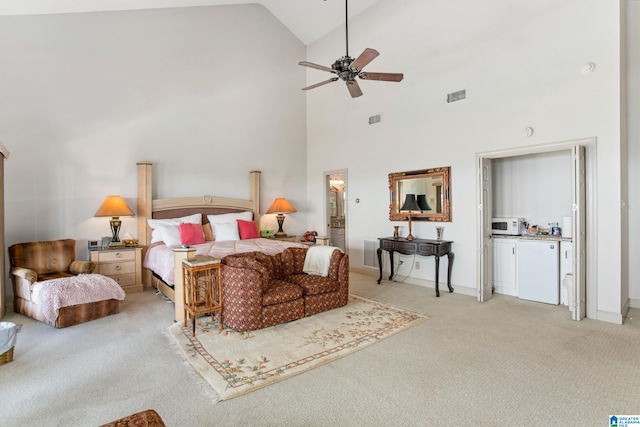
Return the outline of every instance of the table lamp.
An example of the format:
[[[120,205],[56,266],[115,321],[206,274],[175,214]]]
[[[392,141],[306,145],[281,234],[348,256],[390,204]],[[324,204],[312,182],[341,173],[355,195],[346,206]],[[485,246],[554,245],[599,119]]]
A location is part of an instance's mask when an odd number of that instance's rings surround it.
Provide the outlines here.
[[[415,194],[407,194],[405,201],[403,205],[400,209],[400,212],[404,211],[409,212],[408,219],[409,233],[405,240],[413,241],[416,238],[412,234],[412,226],[411,213],[415,211],[419,211],[421,210],[417,203]]]
[[[269,214],[277,213],[276,217],[278,222],[279,228],[274,237],[287,237],[287,234],[283,231],[284,213],[296,212],[296,209],[284,198],[276,198],[269,208],[266,213]]]
[[[107,196],[95,215],[97,217],[112,217],[110,223],[112,234],[112,238],[109,247],[118,247],[123,245],[119,238],[119,233],[121,226],[120,216],[134,216],[134,212],[130,209],[124,200],[120,196],[117,195],[113,196]]]

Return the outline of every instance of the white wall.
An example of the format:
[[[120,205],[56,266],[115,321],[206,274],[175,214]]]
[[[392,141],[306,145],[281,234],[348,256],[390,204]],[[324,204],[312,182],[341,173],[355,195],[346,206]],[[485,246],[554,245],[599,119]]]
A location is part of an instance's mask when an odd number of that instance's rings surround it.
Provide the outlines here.
[[[620,146],[620,4],[606,0],[527,1],[499,0],[464,2],[406,0],[400,1],[383,0],[349,22],[351,55],[356,56],[366,47],[376,48],[382,54],[365,69],[406,73],[402,83],[360,82],[365,96],[352,100],[340,82],[313,90],[308,95],[308,188],[311,226],[322,223],[322,197],[321,171],[347,167],[349,172],[348,239],[352,265],[362,267],[363,240],[391,235],[393,225],[388,219],[387,173],[451,165],[453,221],[446,225],[445,238],[453,240],[456,255],[453,276],[454,287],[472,289],[476,287],[476,194],[475,153],[597,136],[597,222],[602,225],[594,237],[605,250],[598,251],[597,318],[620,318],[623,282],[621,271],[621,173]],[[308,47],[307,60],[328,65],[344,53],[342,28]],[[413,235],[423,238],[435,237],[435,224],[414,222]],[[451,104],[445,102],[446,93],[467,88],[467,100]],[[309,69],[307,83],[327,78],[325,73]],[[586,62],[595,62],[597,71],[586,76],[580,71]],[[382,112],[383,123],[368,126],[367,117]],[[433,279],[429,270],[412,271],[415,279]],[[526,126],[534,127],[534,135],[526,139],[522,133]]]
[[[78,255],[87,260],[86,240],[110,235],[107,218],[93,218],[105,196],[120,193],[136,211],[136,161],[154,162],[154,197],[198,196],[205,194],[249,198],[249,171],[262,170],[262,211],[266,210],[275,197],[287,197],[302,215],[288,215],[287,231],[300,234],[306,229],[305,210],[306,192],[305,97],[300,88],[305,84],[305,72],[295,64],[305,56],[305,47],[262,6],[247,5],[98,13],[0,17],[0,138],[12,153],[6,164],[6,244],[68,237],[77,239]],[[137,236],[136,218],[123,218],[122,236],[127,233]],[[266,219],[276,224],[273,214]]]
[[[493,207],[492,212],[492,217],[522,217],[531,225],[547,228],[549,223],[562,223],[562,217],[572,215],[572,158],[570,149],[551,152],[501,158],[492,160]]]

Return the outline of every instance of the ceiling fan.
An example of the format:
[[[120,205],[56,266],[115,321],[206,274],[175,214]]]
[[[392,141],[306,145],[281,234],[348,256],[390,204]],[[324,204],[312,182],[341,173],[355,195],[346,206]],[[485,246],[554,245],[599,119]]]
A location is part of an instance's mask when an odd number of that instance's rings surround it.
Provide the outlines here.
[[[365,80],[372,80],[396,82],[403,80],[403,73],[397,73],[363,72],[363,68],[379,55],[379,52],[370,48],[366,48],[361,55],[355,59],[349,56],[348,41],[348,0],[345,0],[346,32],[346,55],[336,60],[331,66],[331,68],[306,61],[299,61],[300,65],[336,74],[338,76],[303,88],[302,90],[309,90],[336,81],[340,79],[344,81],[350,93],[353,98],[361,96],[363,94],[355,77]]]

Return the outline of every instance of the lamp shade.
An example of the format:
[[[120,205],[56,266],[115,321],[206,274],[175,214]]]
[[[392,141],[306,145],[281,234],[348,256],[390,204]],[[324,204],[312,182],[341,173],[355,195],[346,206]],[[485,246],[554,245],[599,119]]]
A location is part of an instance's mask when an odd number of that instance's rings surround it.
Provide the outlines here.
[[[107,196],[107,197],[99,208],[95,215],[97,217],[111,217],[130,216],[134,216],[134,212],[130,209],[122,197],[118,195],[113,196]]]
[[[426,211],[431,210],[431,208],[426,198],[426,195],[417,195],[417,203],[421,211]]]
[[[400,211],[420,211],[420,208],[416,200],[416,195],[414,194],[407,194],[406,197],[405,201],[403,205],[400,209]]]
[[[276,198],[269,208],[266,213],[268,214],[281,213],[287,213],[296,212],[296,209],[288,202],[286,198]]]

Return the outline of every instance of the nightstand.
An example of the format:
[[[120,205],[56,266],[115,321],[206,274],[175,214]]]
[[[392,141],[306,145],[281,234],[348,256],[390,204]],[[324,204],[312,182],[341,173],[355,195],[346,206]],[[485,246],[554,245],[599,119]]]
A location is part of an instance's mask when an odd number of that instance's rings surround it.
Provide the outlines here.
[[[292,242],[298,242],[299,239],[295,235],[293,236],[286,236],[282,237],[274,236],[273,239],[276,240]]]
[[[329,238],[325,236],[316,236],[316,238],[315,242],[314,242],[302,240],[299,242],[308,246],[313,246],[317,245],[322,246],[328,246],[328,242]]]
[[[123,247],[115,249],[93,250],[90,251],[90,260],[96,264],[95,273],[110,277],[116,281],[123,289],[126,293],[139,292],[143,290],[141,261],[142,255],[142,247]]]

